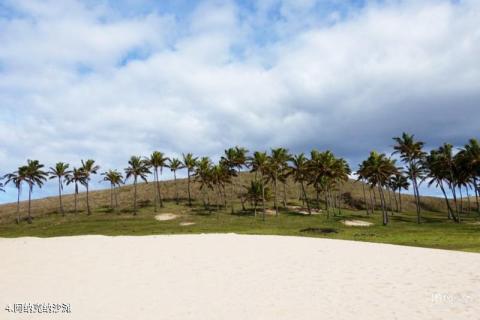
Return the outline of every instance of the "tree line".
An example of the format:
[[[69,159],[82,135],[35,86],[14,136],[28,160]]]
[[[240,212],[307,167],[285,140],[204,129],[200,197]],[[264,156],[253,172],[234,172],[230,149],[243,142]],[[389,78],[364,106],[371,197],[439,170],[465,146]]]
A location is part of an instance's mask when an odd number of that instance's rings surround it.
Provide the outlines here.
[[[237,146],[226,150],[218,162],[214,163],[209,157],[195,157],[192,153],[183,154],[182,159],[166,156],[163,152],[155,151],[148,157],[132,156],[123,172],[111,169],[100,173],[102,180],[110,184],[110,208],[118,212],[118,189],[130,179],[133,183],[133,215],[138,214],[137,186],[140,181],[148,182],[149,176],[153,175],[153,194],[155,211],[164,206],[160,179],[164,169],[169,169],[174,175],[175,201],[179,204],[179,192],[177,182],[177,171],[187,170],[187,186],[188,206],[192,206],[191,184],[198,183],[205,210],[212,211],[211,195],[215,195],[217,209],[230,207],[231,213],[235,213],[235,204],[239,202],[245,212],[245,203],[250,203],[256,217],[259,206],[265,220],[266,202],[271,199],[277,216],[281,207],[287,208],[287,180],[292,179],[299,188],[301,201],[310,215],[313,210],[320,210],[320,202],[324,203],[326,214],[336,213],[341,210],[340,198],[342,185],[348,180],[352,172],[346,160],[336,156],[330,151],[311,150],[309,157],[303,153],[291,155],[286,148],[271,149],[270,153],[257,151],[250,155],[248,150]],[[402,212],[401,191],[412,187],[416,206],[417,222],[421,223],[421,209],[419,185],[425,182],[438,188],[442,191],[447,207],[448,218],[460,223],[463,210],[463,190],[470,206],[470,190],[474,191],[477,210],[480,214],[478,181],[480,174],[480,147],[477,139],[472,139],[457,152],[447,143],[427,153],[424,149],[424,143],[415,139],[414,135],[404,133],[395,139],[394,151],[390,156],[374,151],[359,166],[355,174],[362,183],[363,195],[363,204],[367,214],[374,213],[377,193],[384,225],[389,223],[389,209],[393,214],[392,197],[396,205],[396,211]],[[0,191],[4,191],[4,186],[11,184],[17,189],[17,223],[20,223],[20,199],[23,186],[28,187],[28,208],[26,220],[31,224],[31,196],[35,187],[41,188],[48,179],[56,180],[58,187],[59,213],[65,215],[62,199],[63,187],[67,185],[74,185],[74,211],[77,212],[77,196],[81,186],[86,190],[86,214],[91,215],[89,192],[92,177],[100,172],[100,168],[93,159],[81,160],[81,166],[70,168],[69,163],[59,162],[48,170],[37,160],[27,160],[27,164],[1,178]],[[247,186],[239,185],[236,177],[243,171],[253,172],[253,178]],[[311,186],[316,193],[312,198],[307,193],[307,186]],[[401,164],[397,165],[395,154],[399,157]],[[453,199],[448,198],[447,191],[451,194]]]

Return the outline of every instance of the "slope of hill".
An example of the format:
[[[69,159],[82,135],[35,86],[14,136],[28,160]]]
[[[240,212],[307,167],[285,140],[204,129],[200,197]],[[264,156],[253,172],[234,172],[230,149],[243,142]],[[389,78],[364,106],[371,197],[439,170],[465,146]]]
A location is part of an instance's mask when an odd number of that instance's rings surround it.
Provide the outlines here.
[[[361,182],[350,180],[344,184],[339,192],[341,196],[342,207],[354,210],[362,210],[364,207],[364,200],[362,186]],[[42,216],[51,213],[58,212],[58,196],[54,196],[32,201],[32,216]],[[110,204],[110,189],[90,191],[90,204],[93,209],[109,208]],[[133,185],[125,185],[120,188],[118,194],[119,208],[124,212],[132,210],[133,196]],[[154,183],[143,183],[138,185],[138,200],[140,206],[145,206],[152,205],[154,198]],[[423,196],[421,199],[421,206],[425,211],[442,212],[446,211],[444,200],[440,198]],[[14,219],[16,212],[16,203],[11,203],[0,205],[0,223]],[[166,201],[175,199],[175,186],[173,180],[161,182],[162,195]],[[300,192],[299,185],[292,181],[288,181],[286,190],[288,201],[295,201],[299,199]],[[249,173],[243,173],[236,178],[237,188],[241,192],[245,192],[246,187],[254,177]],[[414,199],[412,195],[402,194],[401,200],[403,211],[415,211]],[[64,207],[67,212],[73,212],[74,208],[74,194],[64,194],[63,199]],[[179,196],[183,200],[187,198],[187,179],[178,179],[177,184]],[[86,196],[85,192],[80,192],[77,197],[79,211],[86,210]],[[192,198],[199,200],[201,197],[201,192],[198,183],[192,183]],[[24,213],[27,209],[28,202],[22,201],[20,207],[20,211]],[[308,196],[313,200],[315,196],[314,188],[308,187]],[[283,188],[279,187],[278,196],[281,198],[283,194]],[[216,195],[212,193],[211,198],[212,202],[216,202]],[[396,204],[392,195],[391,202],[394,209]],[[230,189],[227,185],[227,198],[230,194]],[[321,197],[321,205],[324,205],[323,198]],[[377,196],[377,206],[380,204]],[[367,191],[367,202],[369,196]]]

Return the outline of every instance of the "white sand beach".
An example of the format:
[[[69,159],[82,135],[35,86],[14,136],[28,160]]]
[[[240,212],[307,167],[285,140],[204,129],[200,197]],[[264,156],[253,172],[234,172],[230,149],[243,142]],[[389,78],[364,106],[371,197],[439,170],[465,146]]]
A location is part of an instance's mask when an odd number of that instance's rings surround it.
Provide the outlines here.
[[[0,239],[0,319],[143,319],[371,319],[477,319],[480,313],[480,254],[347,241],[296,237],[214,234],[128,237],[84,236],[77,237]],[[5,311],[4,307],[18,303],[70,303],[70,314],[21,314]]]

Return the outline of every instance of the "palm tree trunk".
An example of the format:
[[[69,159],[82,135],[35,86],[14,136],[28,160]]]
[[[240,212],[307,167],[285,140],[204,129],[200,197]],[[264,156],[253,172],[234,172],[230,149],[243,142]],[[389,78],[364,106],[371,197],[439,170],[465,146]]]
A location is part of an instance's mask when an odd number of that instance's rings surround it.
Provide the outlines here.
[[[86,193],[87,209],[87,215],[90,215],[91,214],[90,210],[89,199],[89,185],[87,182],[86,187]]]
[[[162,208],[164,207],[162,194],[161,185],[159,180],[162,173],[162,169],[160,169],[160,176],[157,171],[157,179],[156,183],[157,189],[160,205],[161,209]]]
[[[372,187],[371,187],[367,190],[369,190],[370,204],[371,213],[374,214],[375,209],[372,195]]]
[[[456,195],[455,185],[454,187],[453,183],[449,182],[449,187],[452,193],[454,201],[455,209],[457,215],[457,217],[459,213],[459,209]]]
[[[110,201],[111,199],[110,207],[112,211],[114,208],[113,198],[114,194],[113,196],[114,190],[114,186],[111,182],[111,186],[110,193],[111,198]]]
[[[467,199],[467,203],[468,207],[467,212],[470,213],[471,211],[471,205],[469,191],[469,186],[467,183],[466,189]]]
[[[283,181],[283,204],[285,210],[287,207],[287,200],[286,185],[286,179],[284,183]]]
[[[191,198],[191,192],[190,188],[191,180],[190,173],[190,169],[187,170],[188,180],[188,204],[191,208],[192,205]]]
[[[396,192],[393,188],[392,191],[395,202],[395,208],[396,210],[394,211],[399,212],[399,207],[397,198],[396,193]]]
[[[299,196],[299,200],[302,200],[302,206],[305,206],[305,200],[304,195],[302,190],[303,190],[301,186],[299,186],[298,191]]]
[[[158,188],[158,169],[156,166],[154,169],[154,181],[155,199],[155,205],[154,212],[157,212],[158,210],[159,195]]]
[[[463,213],[464,209],[463,208],[463,198],[462,187],[460,184],[459,188],[460,196],[460,209],[459,213]]]
[[[231,199],[231,214],[234,214],[235,210],[234,208],[235,194],[236,192],[235,191],[236,187],[235,189],[235,184],[234,177],[232,177],[232,184],[231,182],[232,186]]]
[[[402,212],[402,202],[401,191],[401,187],[399,190],[399,212]]]
[[[305,200],[307,207],[307,209],[310,216],[311,214],[311,210],[309,202],[307,198],[305,187],[303,181],[301,183],[301,187],[303,195],[303,197]]]
[[[32,188],[33,188],[31,184],[29,187],[29,192],[28,209],[28,217],[27,219],[28,223],[32,223],[31,212],[31,200]]]
[[[78,185],[79,184],[75,183],[75,187],[74,200],[74,212],[77,213],[77,201],[78,189]]]
[[[18,193],[17,191],[17,213],[16,211],[17,215],[17,224],[20,223],[20,198],[21,188],[20,185],[17,189]]]
[[[477,182],[477,178],[475,177],[474,176],[473,180],[475,195],[476,199],[477,211],[480,215],[480,209],[479,192],[479,187]]]
[[[415,176],[412,176],[414,189],[414,194],[416,202],[417,218],[417,223],[419,224],[421,223],[421,219],[420,202],[420,198],[418,186]]]
[[[115,209],[117,212],[118,214],[118,207],[119,209],[118,202],[118,190],[117,190],[118,188],[114,186],[114,190],[115,202]]]
[[[134,180],[134,211],[133,215],[136,215],[137,213],[137,177],[135,177]]]
[[[440,183],[440,188],[444,196],[445,201],[447,206],[448,218],[449,220],[452,219],[455,221],[457,221],[456,217],[453,214],[453,210],[450,205],[449,201],[442,183]]]
[[[390,188],[387,187],[386,190],[388,194],[389,202],[389,209],[392,215],[393,215],[393,210],[392,206],[393,207],[392,203],[391,194]]]
[[[378,187],[380,200],[381,204],[383,220],[383,224],[384,226],[388,224],[388,216],[386,208],[386,203],[385,198],[382,187],[379,185]]]
[[[278,216],[278,212],[277,197],[277,174],[275,171],[274,188],[274,201],[275,213],[276,211],[275,215]]]
[[[366,210],[366,214],[369,215],[369,211],[367,202],[366,197],[365,185],[362,181],[362,186],[364,201],[364,205]]]
[[[325,208],[327,215],[327,219],[329,216],[329,205],[328,194],[326,190],[324,190],[324,196],[325,204]]]
[[[265,190],[263,178],[263,174],[262,176],[262,201],[263,211],[262,218],[264,222],[265,220],[265,213],[266,209],[265,204]]]
[[[178,206],[179,202],[178,187],[177,185],[176,170],[174,170],[174,179],[175,191],[176,203]]]
[[[65,216],[65,213],[63,208],[62,199],[62,195],[61,191],[62,183],[61,177],[59,177],[59,197],[60,211],[62,214],[62,216]]]
[[[226,188],[225,184],[222,184],[223,193],[223,197],[224,207],[226,211],[227,205],[227,201]]]

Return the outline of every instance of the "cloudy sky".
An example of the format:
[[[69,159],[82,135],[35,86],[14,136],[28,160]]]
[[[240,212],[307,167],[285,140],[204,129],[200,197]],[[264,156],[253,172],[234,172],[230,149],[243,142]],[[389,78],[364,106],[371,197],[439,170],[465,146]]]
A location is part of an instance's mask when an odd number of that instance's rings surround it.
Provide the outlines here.
[[[391,153],[392,137],[406,131],[414,133],[431,147],[447,141],[459,147],[469,138],[479,136],[480,100],[480,1],[416,0],[351,1],[329,0],[192,1],[181,0],[153,1],[146,0],[97,1],[0,0],[0,175],[11,171],[29,159],[39,159],[49,167],[59,160],[78,166],[80,159],[93,158],[104,168],[124,168],[127,160],[132,154],[145,155],[157,149],[173,156],[185,152],[216,157],[228,146],[240,145],[254,151],[283,145],[294,152],[329,149],[348,159],[353,168],[373,149]],[[0,202],[15,200],[15,191],[0,195]],[[53,181],[36,197],[54,193]]]

